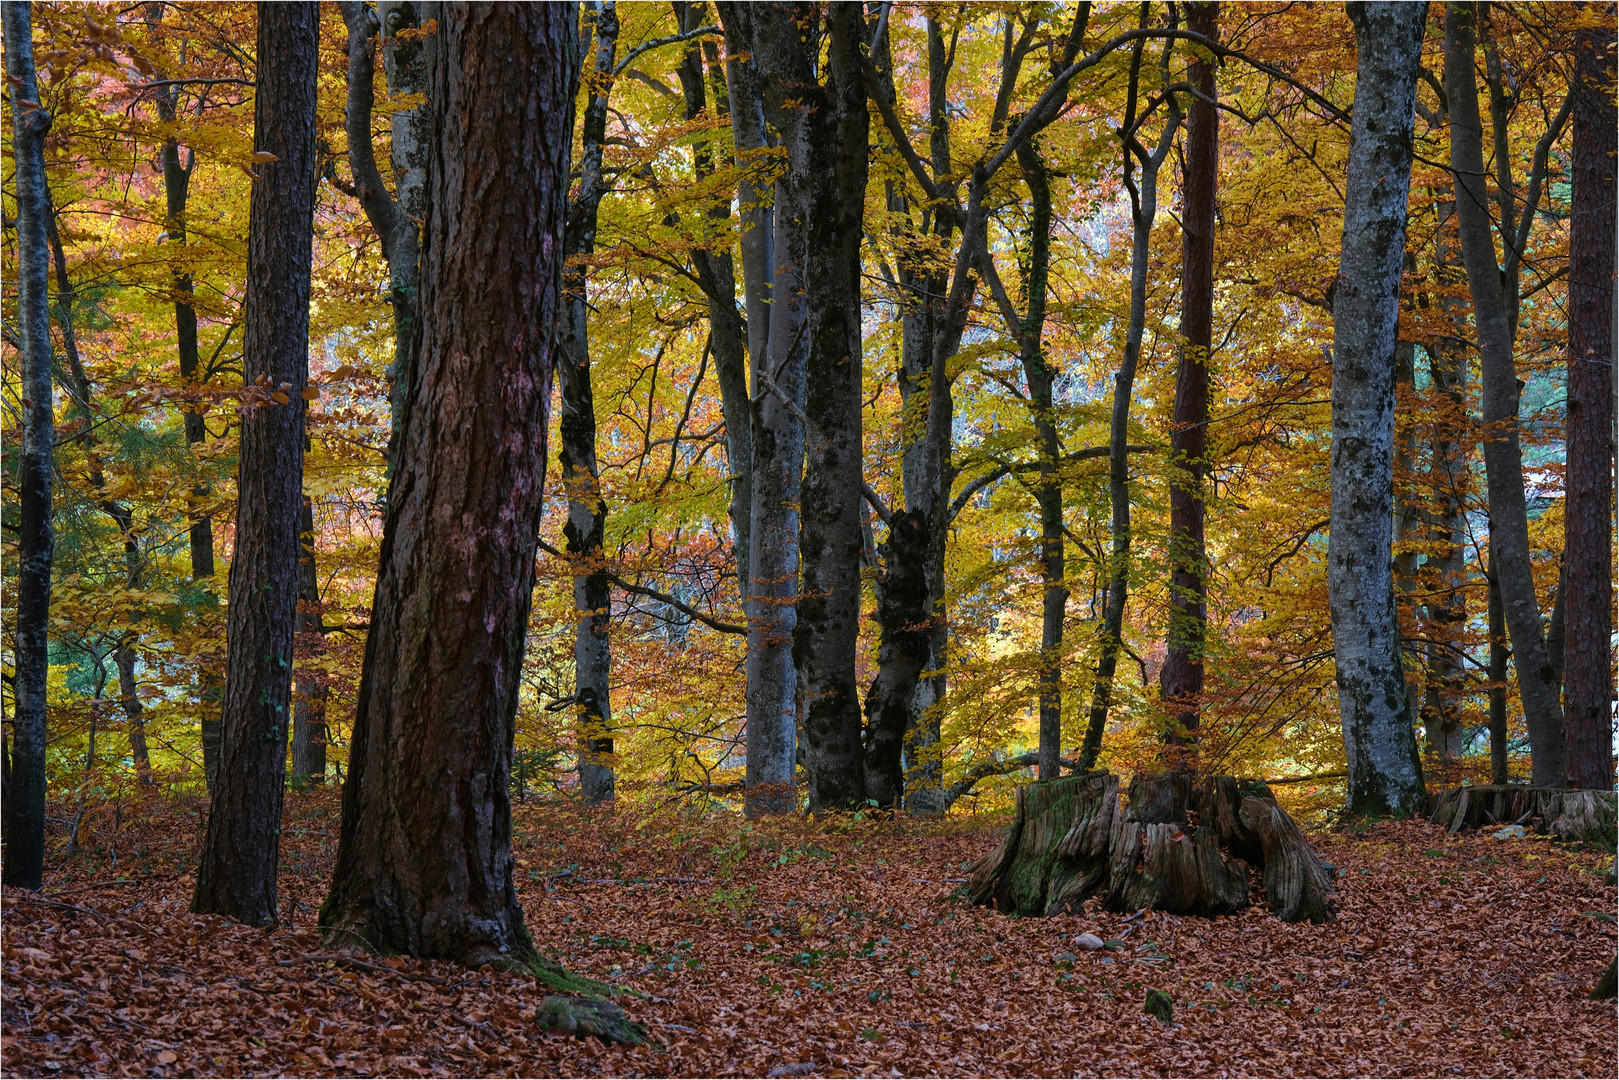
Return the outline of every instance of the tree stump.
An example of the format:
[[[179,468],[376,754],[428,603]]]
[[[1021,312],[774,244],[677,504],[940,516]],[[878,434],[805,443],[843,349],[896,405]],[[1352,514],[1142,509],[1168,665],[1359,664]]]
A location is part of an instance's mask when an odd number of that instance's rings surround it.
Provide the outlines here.
[[[1509,785],[1463,786],[1442,792],[1436,800],[1430,822],[1445,825],[1451,835],[1466,829],[1518,826],[1568,842],[1583,842],[1614,848],[1618,835],[1619,809],[1614,791],[1597,789],[1565,790]]]
[[[1262,782],[1220,776],[1201,780],[1176,772],[1136,776],[1121,803],[1119,778],[1105,772],[1092,772],[1024,786],[1017,791],[1017,815],[1002,844],[972,867],[967,888],[971,902],[1022,915],[1049,915],[1074,912],[1089,898],[1099,896],[1109,911],[1134,911],[1147,908],[1182,914],[1211,915],[1237,912],[1249,904],[1249,867],[1264,867],[1264,890],[1271,909],[1285,921],[1329,921],[1333,916],[1332,870],[1315,855],[1298,828]]]

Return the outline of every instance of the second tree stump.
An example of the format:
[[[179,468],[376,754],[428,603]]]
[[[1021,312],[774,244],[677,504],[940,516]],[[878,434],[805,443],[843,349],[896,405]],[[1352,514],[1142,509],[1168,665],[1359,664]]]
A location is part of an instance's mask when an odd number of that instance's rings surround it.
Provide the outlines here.
[[[1322,862],[1264,783],[1221,776],[1199,781],[1185,774],[1165,773],[1135,777],[1121,803],[1119,778],[1107,772],[1092,772],[1024,786],[1017,791],[1017,815],[1002,845],[973,866],[967,888],[972,902],[1023,915],[1050,915],[1077,911],[1085,900],[1098,895],[1110,911],[1134,911],[1146,908],[1184,914],[1212,915],[1236,912],[1249,904],[1249,866],[1264,869],[1264,892],[1271,910],[1286,921],[1324,922],[1333,918],[1332,868]]]

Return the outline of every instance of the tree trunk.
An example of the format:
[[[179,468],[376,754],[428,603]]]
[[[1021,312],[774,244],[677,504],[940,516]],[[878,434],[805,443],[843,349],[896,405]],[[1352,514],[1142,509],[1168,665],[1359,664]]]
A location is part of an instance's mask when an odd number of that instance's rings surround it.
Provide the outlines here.
[[[293,774],[312,784],[323,784],[327,765],[328,731],[326,721],[328,690],[325,672],[310,669],[309,662],[325,655],[324,612],[318,581],[312,498],[303,496],[299,532],[298,631],[294,661],[297,686],[291,742],[291,766]]]
[[[337,868],[320,923],[334,935],[376,948],[475,964],[520,961],[556,976],[533,950],[514,891],[510,839],[510,781],[514,727],[533,582],[546,457],[547,409],[560,298],[574,98],[578,79],[577,14],[573,4],[444,6],[429,51],[429,109],[434,141],[424,239],[418,361],[391,489],[344,794]]]
[[[1564,783],[1563,717],[1545,643],[1533,578],[1519,436],[1519,389],[1513,357],[1513,320],[1497,263],[1485,188],[1482,136],[1475,71],[1475,25],[1472,5],[1448,3],[1445,21],[1445,74],[1460,241],[1472,298],[1482,373],[1483,440],[1492,527],[1489,544],[1498,564],[1498,578],[1530,740],[1534,784],[1553,788]]]
[[[1489,551],[1487,576],[1488,594],[1487,631],[1489,648],[1488,661],[1488,718],[1492,784],[1503,785],[1509,783],[1508,760],[1508,726],[1507,693],[1508,663],[1510,656],[1494,547]]]
[[[805,433],[803,424],[806,341],[807,192],[790,168],[777,179],[771,196],[739,189],[739,199],[754,198],[769,207],[768,215],[744,213],[742,254],[748,306],[754,414],[753,443],[754,456],[749,565],[745,812],[751,817],[793,812],[797,804],[793,785],[798,719],[798,679],[793,654],[799,587],[799,518]],[[802,45],[791,17],[773,6],[719,4],[731,45],[752,55],[732,63],[731,96],[734,135],[739,157],[764,147],[767,116],[792,154],[797,117],[783,108],[798,89],[780,86],[775,79]],[[749,233],[767,232],[768,242]]]
[[[315,125],[319,7],[312,3],[260,3],[258,14],[255,146],[276,159],[257,164],[251,199],[244,315],[243,371],[247,390],[241,424],[236,535],[230,578],[222,750],[192,905],[196,913],[224,914],[252,925],[269,925],[277,919],[276,882],[297,614],[299,543],[302,496],[314,190],[317,177]]]
[[[125,637],[116,650],[114,658],[118,674],[121,705],[125,713],[131,756],[140,785],[148,790],[154,787],[154,782],[144,723],[144,708],[139,698],[135,672],[137,635],[131,634]]]
[[[1263,782],[1216,776],[1198,781],[1185,772],[1137,776],[1130,785],[1127,806],[1119,801],[1119,779],[1107,772],[1089,772],[1019,788],[1016,817],[1001,845],[972,866],[966,889],[971,902],[1026,916],[1076,913],[1093,896],[1109,911],[1153,910],[1211,916],[1238,912],[1249,904],[1249,867],[1263,867],[1267,906],[1284,921],[1326,922],[1334,919],[1333,869],[1322,862]]]
[[[793,224],[804,233],[807,349],[805,386],[806,454],[800,522],[802,578],[793,650],[803,697],[802,726],[811,811],[858,807],[866,798],[863,768],[860,695],[854,670],[859,637],[862,480],[862,382],[861,253],[867,172],[869,114],[860,58],[865,26],[859,3],[839,2],[826,9],[827,60],[817,69],[818,35],[798,36],[793,13],[782,9],[776,31],[799,46],[761,50],[760,63],[774,94],[792,94],[794,103],[777,105],[791,183],[802,188],[803,218]],[[796,8],[797,19],[819,19],[810,5]]]
[[[1160,695],[1171,725],[1169,743],[1193,748],[1179,756],[1184,767],[1194,762],[1204,677],[1203,656],[1207,622],[1204,482],[1207,471],[1208,361],[1212,346],[1215,209],[1218,174],[1218,115],[1213,57],[1198,53],[1187,74],[1198,93],[1188,107],[1182,186],[1182,304],[1179,354],[1171,439],[1170,531],[1168,541],[1170,587],[1166,658],[1160,674]],[[1187,28],[1213,40],[1218,32],[1218,3],[1210,2],[1191,5]]]
[[[560,459],[568,500],[567,549],[574,563],[576,701],[591,703],[579,710],[578,757],[582,796],[588,805],[599,805],[614,798],[614,771],[610,697],[611,651],[610,639],[611,589],[603,553],[607,506],[601,494],[596,449],[597,428],[592,387],[587,273],[582,259],[594,252],[599,207],[606,190],[602,174],[602,157],[619,26],[614,3],[593,3],[595,41],[593,70],[583,124],[578,190],[570,204],[564,253],[562,347],[558,371],[560,387]]]
[[[1391,566],[1394,379],[1412,149],[1415,86],[1425,17],[1423,6],[1392,3],[1351,4],[1359,61],[1346,191],[1345,226],[1333,304],[1334,330],[1332,400],[1331,519],[1328,555],[1329,590],[1340,713],[1349,774],[1348,810],[1361,816],[1410,815],[1423,797],[1423,783],[1403,665]]]
[[[748,384],[748,328],[737,310],[734,260],[731,251],[731,199],[715,198],[706,211],[713,228],[723,227],[723,241],[712,249],[694,248],[691,254],[693,268],[707,299],[711,351],[721,395],[731,492],[728,513],[731,523],[740,597],[746,602],[750,577],[749,554],[752,496],[752,413]],[[685,117],[689,121],[699,118],[708,106],[706,84],[712,84],[715,110],[722,116],[730,113],[729,95],[716,46],[711,39],[689,45],[677,72],[685,101]],[[680,31],[689,33],[703,26],[705,5],[675,1]],[[712,174],[714,166],[708,144],[699,142],[694,150],[694,173],[699,182]]]
[[[1141,177],[1137,188],[1130,175],[1133,159],[1130,144],[1135,143],[1136,113],[1142,50],[1139,43],[1132,58],[1130,92],[1123,131],[1127,133],[1125,181],[1132,192],[1133,226],[1130,311],[1124,353],[1116,376],[1111,411],[1109,455],[1111,519],[1109,581],[1099,640],[1099,655],[1087,727],[1080,758],[1081,770],[1093,769],[1101,749],[1122,640],[1132,546],[1128,451],[1129,413],[1145,324],[1151,229],[1156,215],[1158,174],[1180,122],[1181,113],[1175,96],[1169,97],[1170,112],[1157,146],[1151,154],[1141,153]]]
[[[1612,707],[1614,683],[1611,653],[1614,569],[1611,551],[1613,531],[1615,194],[1616,115],[1613,7],[1605,5],[1602,25],[1581,29],[1576,40],[1576,96],[1573,118],[1573,182],[1570,233],[1569,330],[1565,437],[1567,448],[1564,567],[1566,584],[1564,705],[1567,784],[1576,788],[1608,788],[1614,783]]]
[[[184,165],[181,161],[178,138],[170,137],[164,141],[161,153],[166,208],[165,227],[167,242],[184,248],[187,243],[186,217],[190,182],[196,159],[190,151]],[[192,274],[184,267],[173,274],[175,323],[180,376],[188,390],[197,391],[205,374],[201,370],[198,342],[198,320],[192,301],[194,290]],[[220,714],[224,685],[218,674],[218,656],[204,658],[197,693],[201,713],[200,738],[206,787],[211,797],[217,776],[221,728]],[[212,494],[211,484],[200,481],[192,485],[190,501],[189,552],[193,582],[201,583],[212,615],[215,556],[212,517],[197,510]],[[193,447],[207,438],[205,401],[186,402],[182,422],[187,445]],[[180,86],[160,88],[154,95],[159,119],[172,124],[178,120],[177,106]],[[149,9],[149,21],[155,28],[162,12]]]
[[[17,328],[20,334],[21,452],[17,478],[19,505],[12,768],[6,790],[4,884],[38,890],[42,883],[46,781],[48,641],[54,539],[51,520],[54,417],[51,379],[52,363],[48,286],[49,254],[46,231],[51,206],[44,164],[44,140],[53,118],[41,105],[33,59],[30,4],[6,1],[3,6],[6,77],[11,88],[16,202]]]

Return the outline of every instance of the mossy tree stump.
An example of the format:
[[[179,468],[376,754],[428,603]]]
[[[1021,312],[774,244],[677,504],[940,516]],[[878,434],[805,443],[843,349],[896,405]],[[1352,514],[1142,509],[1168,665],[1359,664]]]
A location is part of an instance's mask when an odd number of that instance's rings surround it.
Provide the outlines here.
[[[1613,848],[1616,840],[1616,822],[1619,818],[1615,791],[1596,789],[1566,790],[1509,785],[1463,786],[1443,791],[1436,800],[1431,822],[1444,825],[1452,835],[1465,829],[1498,828],[1517,825],[1570,842],[1584,842]]]
[[[1024,786],[1017,791],[1017,815],[1002,844],[973,867],[967,888],[971,901],[1025,916],[1076,912],[1087,899],[1099,896],[1110,911],[1134,911],[1147,908],[1182,914],[1213,915],[1237,912],[1249,903],[1249,867],[1263,867],[1265,896],[1272,910],[1285,921],[1326,922],[1333,917],[1332,871],[1315,853],[1264,783],[1221,776],[1199,780],[1185,774],[1167,773],[1137,776],[1121,801],[1119,779],[1107,772],[1092,772]]]

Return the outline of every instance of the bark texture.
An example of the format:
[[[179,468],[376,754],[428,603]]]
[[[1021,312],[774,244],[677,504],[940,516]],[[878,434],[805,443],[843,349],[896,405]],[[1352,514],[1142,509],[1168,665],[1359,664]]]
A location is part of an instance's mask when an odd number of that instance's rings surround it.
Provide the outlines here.
[[[1208,364],[1212,345],[1215,207],[1218,178],[1218,115],[1213,57],[1199,52],[1186,75],[1198,92],[1188,107],[1182,183],[1182,281],[1180,343],[1171,438],[1172,472],[1169,539],[1170,587],[1167,651],[1160,677],[1160,695],[1171,725],[1170,743],[1194,747],[1203,685],[1203,652],[1206,629],[1206,574],[1204,481],[1207,470]],[[1189,6],[1188,29],[1214,40],[1218,35],[1219,3],[1205,2]],[[1194,755],[1176,755],[1188,764]]]
[[[1348,810],[1357,816],[1410,815],[1423,797],[1423,783],[1402,659],[1392,571],[1394,385],[1401,282],[1411,167],[1415,88],[1425,16],[1424,6],[1393,3],[1354,3],[1349,6],[1359,57],[1347,180],[1343,243],[1333,298],[1334,331],[1332,400],[1331,517],[1328,557],[1329,592],[1340,714],[1348,766]]]
[[[802,571],[793,656],[799,673],[804,761],[809,781],[811,811],[857,807],[865,800],[861,700],[854,668],[859,635],[862,481],[862,391],[861,252],[866,189],[869,117],[860,57],[865,26],[860,3],[834,2],[821,15],[811,3],[775,8],[781,44],[758,54],[787,158],[788,175],[782,183],[795,189],[786,204],[801,216],[789,226],[803,233],[804,279],[810,290],[805,310],[805,459],[799,541]],[[821,35],[827,43],[826,61],[817,65]],[[820,26],[820,34],[800,32],[804,25]]]
[[[1612,788],[1593,790],[1542,789],[1520,785],[1463,786],[1439,793],[1429,821],[1446,827],[1450,835],[1468,829],[1501,829],[1515,826],[1566,841],[1591,843],[1612,850],[1616,841],[1616,795]]]
[[[269,925],[277,920],[276,880],[291,705],[291,681],[297,613],[305,415],[313,212],[317,174],[315,120],[319,9],[315,3],[259,4],[254,148],[277,159],[257,164],[251,199],[244,315],[243,371],[248,389],[241,422],[235,550],[231,562],[221,755],[192,905],[194,912],[226,915],[252,925]]]
[[[320,596],[312,499],[305,495],[302,502],[299,532],[298,609],[295,669],[296,687],[291,745],[291,768],[294,775],[314,784],[323,784],[327,765],[328,731],[326,721],[328,690],[325,673],[309,665],[325,654],[324,609]]]
[[[4,884],[38,890],[42,884],[46,781],[48,641],[54,538],[51,519],[54,424],[51,377],[52,359],[48,287],[50,257],[47,239],[50,199],[44,167],[44,141],[53,119],[40,103],[33,57],[30,4],[6,1],[1,7],[5,41],[5,68],[11,97],[16,201],[17,328],[21,339],[21,451],[17,477],[19,512],[13,739],[4,810]]]
[[[1104,907],[1115,912],[1148,909],[1209,916],[1236,913],[1249,905],[1249,867],[1263,867],[1266,900],[1272,911],[1285,921],[1326,922],[1334,917],[1333,871],[1316,854],[1263,782],[1215,776],[1197,782],[1187,773],[1140,774],[1129,785],[1127,802],[1120,802],[1120,780],[1108,772],[1089,772],[1019,788],[1016,817],[1001,845],[973,866],[966,888],[970,901],[1021,915],[1051,915],[1077,912],[1090,897],[1100,897]]]
[[[1564,566],[1565,591],[1563,688],[1566,781],[1573,788],[1608,788],[1614,783],[1613,720],[1614,675],[1611,654],[1614,590],[1613,539],[1615,198],[1616,119],[1615,97],[1614,7],[1605,3],[1603,26],[1580,30],[1575,43],[1576,95],[1573,113],[1573,182],[1570,232],[1569,331],[1565,436],[1567,449]]]
[[[602,158],[619,27],[614,3],[592,4],[594,37],[588,98],[584,115],[577,190],[569,205],[563,277],[563,314],[558,376],[560,388],[560,460],[569,508],[565,534],[574,574],[576,702],[590,702],[579,710],[578,752],[581,792],[587,804],[597,805],[611,800],[615,791],[610,697],[611,649],[610,640],[611,582],[602,556],[607,507],[601,493],[596,448],[597,427],[592,386],[587,275],[583,258],[594,252],[599,207],[606,190],[602,173]]]
[[[1552,788],[1564,783],[1563,715],[1545,642],[1533,577],[1519,433],[1520,390],[1513,358],[1516,288],[1506,292],[1496,257],[1485,184],[1482,133],[1475,68],[1476,37],[1475,10],[1471,4],[1450,3],[1445,14],[1445,76],[1459,235],[1473,306],[1482,377],[1483,450],[1486,466],[1491,524],[1490,541],[1530,741],[1534,784]]]
[[[538,966],[511,880],[510,783],[513,729],[533,581],[546,455],[546,418],[560,297],[573,108],[578,76],[576,9],[571,5],[445,5],[429,48],[429,105],[433,126],[417,358],[388,509],[343,801],[343,816],[335,878],[320,921],[331,932],[380,950],[449,958],[472,964],[518,960]]]

